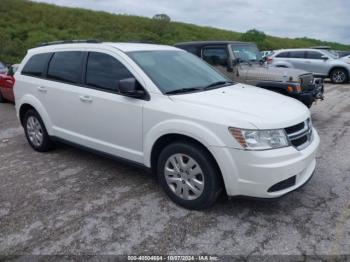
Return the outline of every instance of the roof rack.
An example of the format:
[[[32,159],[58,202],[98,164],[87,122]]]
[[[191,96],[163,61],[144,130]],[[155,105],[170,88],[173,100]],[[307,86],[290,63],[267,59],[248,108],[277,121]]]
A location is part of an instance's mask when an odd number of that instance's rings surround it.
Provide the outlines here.
[[[38,47],[48,46],[53,45],[65,44],[80,43],[103,43],[99,40],[91,39],[87,40],[67,40],[57,41],[42,43],[37,46]]]

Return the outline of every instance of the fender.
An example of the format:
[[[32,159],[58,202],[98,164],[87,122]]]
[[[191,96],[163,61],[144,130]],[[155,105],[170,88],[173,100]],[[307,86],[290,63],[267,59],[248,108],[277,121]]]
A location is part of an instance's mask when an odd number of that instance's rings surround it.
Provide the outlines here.
[[[20,108],[25,104],[31,105],[39,114],[43,121],[47,131],[50,136],[52,136],[53,135],[52,122],[47,112],[41,102],[34,96],[30,94],[27,94],[22,97],[21,97],[20,101],[16,101],[16,106],[17,116],[19,120],[19,116]]]
[[[185,120],[176,119],[174,120],[168,120],[160,123],[155,126],[146,133],[144,139],[144,165],[147,167],[151,167],[151,154],[154,145],[158,139],[165,135],[174,134],[184,135],[192,138],[196,140],[206,147],[213,156],[219,166],[225,185],[226,191],[232,195],[237,194],[238,178],[236,168],[236,163],[232,163],[232,158],[229,157],[228,149],[226,144],[211,130],[197,123]],[[229,169],[227,163],[230,163]]]
[[[179,119],[175,119],[171,120],[168,120],[161,122],[154,126],[145,134],[144,139],[144,156],[145,160],[144,164],[149,167],[151,166],[151,153],[154,145],[157,140],[161,137],[165,135],[171,134],[175,134],[184,135],[192,138],[196,140],[202,144],[210,151],[210,146],[226,146],[224,142],[213,132],[207,128],[197,123],[194,123],[191,121]]]

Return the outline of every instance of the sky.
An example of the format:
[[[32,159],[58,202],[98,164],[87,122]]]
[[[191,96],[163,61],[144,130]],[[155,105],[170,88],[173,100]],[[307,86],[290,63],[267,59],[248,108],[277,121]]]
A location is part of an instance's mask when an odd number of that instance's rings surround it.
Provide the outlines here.
[[[106,0],[31,0],[37,2],[44,2],[64,6],[77,7],[108,12],[118,14],[126,14],[151,17],[155,14],[164,13],[170,16],[172,20],[182,22],[205,26],[215,27],[234,31],[243,32],[254,28],[263,31],[267,34],[276,36],[287,37],[306,37],[319,39],[323,40],[350,44],[350,0],[195,0]]]

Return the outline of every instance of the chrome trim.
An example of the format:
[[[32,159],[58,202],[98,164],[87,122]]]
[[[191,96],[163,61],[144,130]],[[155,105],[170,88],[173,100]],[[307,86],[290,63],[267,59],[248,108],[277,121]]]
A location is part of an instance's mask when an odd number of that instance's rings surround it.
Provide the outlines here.
[[[287,134],[288,139],[290,144],[300,151],[304,149],[311,144],[311,143],[313,139],[312,124],[310,118],[308,118],[308,119],[304,121],[304,125],[303,129],[293,133]],[[295,140],[302,138],[302,137],[306,136],[307,138],[306,142],[298,146],[294,146],[292,142]]]

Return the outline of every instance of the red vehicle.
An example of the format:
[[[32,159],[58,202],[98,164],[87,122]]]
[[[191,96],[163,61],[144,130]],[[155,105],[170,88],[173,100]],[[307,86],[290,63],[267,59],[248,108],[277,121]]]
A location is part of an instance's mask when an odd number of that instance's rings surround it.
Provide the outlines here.
[[[0,103],[7,101],[14,102],[14,98],[13,87],[15,82],[14,75],[18,67],[17,63],[16,65],[11,66],[6,74],[0,74]]]

